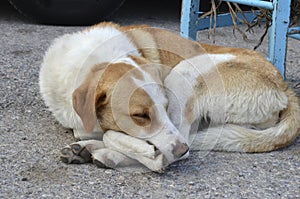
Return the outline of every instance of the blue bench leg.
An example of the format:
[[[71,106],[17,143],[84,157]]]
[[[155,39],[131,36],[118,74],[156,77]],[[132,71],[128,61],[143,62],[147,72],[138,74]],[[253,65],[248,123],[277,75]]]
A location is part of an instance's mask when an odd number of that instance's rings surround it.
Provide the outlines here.
[[[272,13],[272,26],[270,27],[269,34],[269,59],[277,68],[283,77],[285,77],[285,59],[286,55],[287,35],[288,27],[289,23],[290,11],[290,1],[292,0],[273,0],[273,3],[274,9]]]
[[[182,36],[188,38],[195,40],[196,40],[197,30],[197,26],[198,14],[200,6],[200,0],[183,0],[182,3],[181,20],[180,31]]]

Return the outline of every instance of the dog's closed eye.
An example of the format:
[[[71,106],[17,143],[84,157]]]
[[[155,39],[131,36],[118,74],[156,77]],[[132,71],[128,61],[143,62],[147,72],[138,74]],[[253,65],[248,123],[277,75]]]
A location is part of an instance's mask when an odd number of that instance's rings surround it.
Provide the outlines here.
[[[139,113],[135,113],[131,115],[131,117],[136,124],[138,125],[145,126],[149,124],[150,124],[151,120],[150,116],[149,115],[148,111],[146,111]]]
[[[150,119],[149,115],[146,113],[136,113],[131,116],[135,118],[149,119]]]

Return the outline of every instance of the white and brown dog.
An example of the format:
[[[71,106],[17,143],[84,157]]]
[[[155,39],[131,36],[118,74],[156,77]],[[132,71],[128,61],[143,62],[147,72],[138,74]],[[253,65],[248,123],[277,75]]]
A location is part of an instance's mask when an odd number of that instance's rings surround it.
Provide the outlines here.
[[[77,33],[65,35],[55,40],[45,55],[40,74],[40,87],[42,96],[50,110],[63,126],[73,129],[75,138],[82,140],[62,149],[61,159],[68,163],[84,163],[93,160],[97,165],[113,168],[141,164],[154,171],[158,171],[175,161],[186,157],[193,140],[197,140],[197,148],[204,150],[217,150],[255,152],[271,151],[289,144],[298,134],[300,126],[300,110],[297,97],[288,87],[272,64],[257,53],[249,50],[233,48],[226,48],[202,44],[188,40],[166,30],[141,26],[121,27],[112,23],[102,23]],[[209,128],[198,132],[201,121],[211,122]]]

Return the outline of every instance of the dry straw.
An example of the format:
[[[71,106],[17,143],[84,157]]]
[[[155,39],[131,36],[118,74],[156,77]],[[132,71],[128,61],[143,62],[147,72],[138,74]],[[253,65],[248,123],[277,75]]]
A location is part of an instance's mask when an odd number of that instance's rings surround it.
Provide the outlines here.
[[[255,16],[255,19],[251,22],[247,20],[243,11],[238,4],[234,3],[226,2],[233,24],[233,35],[236,29],[242,36],[245,41],[249,41],[247,37],[246,32],[253,33],[253,27],[260,26],[258,27],[264,26],[265,31],[261,37],[260,36],[259,43],[253,49],[257,49],[262,43],[264,39],[267,34],[268,30],[271,25],[272,20],[271,13],[272,12],[266,9],[251,8],[251,10]],[[210,17],[210,26],[208,34],[209,38],[212,34],[213,38],[213,42],[215,42],[215,35],[216,29],[217,23],[216,25],[217,10],[220,6],[222,2],[221,0],[211,0],[211,9],[200,17],[200,19],[206,17]],[[292,0],[291,5],[290,26],[296,25],[300,12],[300,0]],[[242,31],[237,24],[237,21],[247,25],[246,31]],[[241,13],[240,18],[236,13]],[[213,29],[213,34],[211,33]],[[213,19],[214,17],[214,23]]]

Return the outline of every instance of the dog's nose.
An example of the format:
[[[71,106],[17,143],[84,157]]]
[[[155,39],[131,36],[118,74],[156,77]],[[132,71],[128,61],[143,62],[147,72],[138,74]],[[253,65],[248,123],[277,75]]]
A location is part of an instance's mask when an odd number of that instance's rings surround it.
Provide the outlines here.
[[[189,148],[187,144],[185,143],[180,143],[179,140],[176,144],[176,145],[173,149],[172,154],[174,155],[174,159],[176,159],[180,158],[186,154],[189,150]]]

